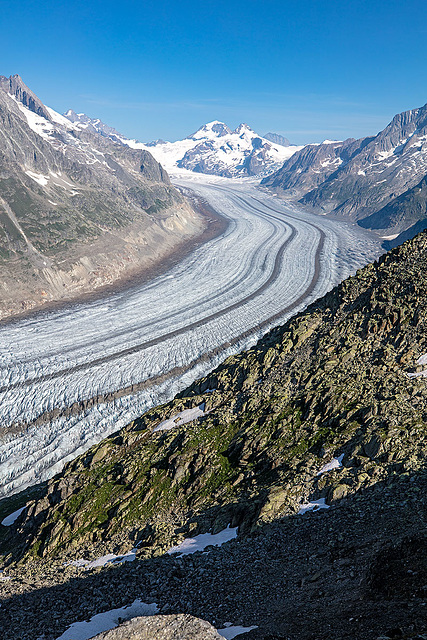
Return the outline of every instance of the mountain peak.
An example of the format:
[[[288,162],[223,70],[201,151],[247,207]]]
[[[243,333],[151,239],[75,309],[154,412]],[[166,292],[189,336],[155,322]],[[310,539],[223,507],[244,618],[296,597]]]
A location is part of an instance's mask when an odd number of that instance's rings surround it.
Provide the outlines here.
[[[216,137],[221,137],[228,134],[232,133],[232,131],[225,123],[215,120],[205,124],[201,127],[194,133],[187,137],[189,139],[198,139],[208,137],[212,137],[212,133]]]
[[[88,116],[84,113],[76,113],[73,109],[69,109],[62,115],[82,129],[86,129],[90,131],[95,132],[116,142],[123,144],[126,138],[115,129],[104,123],[98,118],[95,119]]]
[[[14,74],[8,78],[5,76],[0,76],[0,89],[11,95],[31,111],[51,121],[51,117],[46,108],[40,100],[25,84],[19,74]]]
[[[240,134],[246,132],[255,133],[251,127],[245,123],[242,123],[238,125],[234,132],[238,134]]]
[[[263,135],[263,139],[264,138],[275,144],[279,144],[279,145],[287,147],[291,145],[290,141],[285,137],[280,134],[270,132],[267,133]]]

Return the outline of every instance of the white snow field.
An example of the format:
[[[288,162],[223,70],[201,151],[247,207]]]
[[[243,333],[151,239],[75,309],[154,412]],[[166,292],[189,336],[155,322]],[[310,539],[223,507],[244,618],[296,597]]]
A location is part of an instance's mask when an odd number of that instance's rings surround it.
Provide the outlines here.
[[[230,221],[224,234],[203,245],[172,268],[152,281],[102,299],[37,315],[0,326],[0,496],[8,495],[50,477],[61,469],[64,463],[140,415],[151,406],[168,400],[198,377],[204,375],[229,355],[250,346],[271,327],[281,323],[381,253],[379,242],[359,227],[303,212],[283,201],[259,191],[251,180],[234,180],[184,172],[173,180],[176,185],[193,189]]]

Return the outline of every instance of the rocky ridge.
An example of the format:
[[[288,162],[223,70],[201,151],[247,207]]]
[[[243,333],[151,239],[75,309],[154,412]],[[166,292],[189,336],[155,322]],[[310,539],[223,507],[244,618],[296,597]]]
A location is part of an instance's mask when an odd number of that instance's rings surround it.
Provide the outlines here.
[[[422,638],[427,628],[427,613],[424,603],[427,583],[426,496],[427,389],[426,384],[427,233],[423,233],[363,269],[281,327],[274,329],[249,351],[229,358],[207,377],[196,382],[170,403],[153,409],[70,464],[43,487],[1,502],[2,513],[27,505],[13,526],[2,528],[2,549],[6,580],[1,583],[4,604],[0,612],[6,640],[16,637],[16,628],[26,640],[44,633],[47,640],[57,637],[71,622],[129,603],[134,597],[158,603],[162,614],[189,613],[220,626],[230,619],[235,624],[258,626],[244,637],[262,640],[365,640]],[[239,537],[218,548],[181,557],[165,553],[175,543],[206,531],[219,532],[229,525],[239,528]],[[89,571],[82,566],[64,565],[64,561],[126,552],[137,544],[136,560]],[[180,425],[176,419],[181,411],[198,407],[197,418]],[[25,614],[40,607],[30,630],[25,625]],[[177,421],[171,430],[155,430],[165,420]]]
[[[237,525],[243,534],[277,518],[297,513],[302,505],[318,499],[334,504],[369,487],[423,470],[425,464],[427,391],[418,358],[427,352],[423,312],[427,304],[425,251],[427,247],[427,234],[423,234],[363,269],[285,325],[272,331],[248,352],[230,358],[208,377],[195,383],[172,402],[156,408],[67,465],[62,473],[49,481],[44,498],[29,503],[13,531],[14,549],[29,556],[46,556],[78,548],[90,549],[91,545],[126,539],[139,541],[142,554],[162,553],[181,537]],[[164,431],[155,430],[159,423],[193,407],[203,407],[203,416],[185,425]]]
[[[43,104],[18,75],[0,79],[0,262],[2,273],[0,288],[0,319],[56,300],[66,299],[97,288],[151,265],[163,255],[167,255],[184,240],[199,233],[203,225],[198,217],[170,183],[168,175],[147,150],[132,150],[122,144],[117,144],[94,130],[82,129]]]
[[[279,134],[270,132],[265,134],[262,137],[266,139],[275,144],[279,144],[283,146],[290,146],[290,141],[285,137]]]
[[[418,222],[424,214],[411,208],[410,196],[405,204],[395,200],[416,187],[427,173],[427,104],[420,108],[397,114],[385,129],[379,132],[376,136],[341,142],[325,142],[319,145],[308,145],[294,155],[275,173],[263,180],[263,185],[289,197],[298,197],[301,202],[319,211],[360,221],[362,225],[387,235],[405,232]],[[383,210],[391,208],[400,210],[400,215],[388,216]],[[421,229],[413,227],[411,238]]]

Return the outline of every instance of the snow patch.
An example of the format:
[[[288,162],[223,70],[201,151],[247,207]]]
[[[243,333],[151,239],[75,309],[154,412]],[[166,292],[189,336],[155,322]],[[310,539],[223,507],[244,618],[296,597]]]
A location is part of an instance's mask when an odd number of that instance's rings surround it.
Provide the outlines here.
[[[11,526],[18,518],[21,514],[26,508],[26,506],[23,507],[15,511],[4,518],[1,523],[4,526]]]
[[[328,463],[322,467],[316,475],[318,476],[329,471],[342,467],[342,462],[344,455],[345,454],[341,454],[338,458],[334,458]]]
[[[194,553],[197,551],[202,551],[209,546],[219,546],[237,537],[237,527],[231,529],[229,525],[227,528],[216,534],[209,534],[211,533],[197,535],[193,538],[186,539],[180,544],[169,549],[167,553],[170,555],[175,553],[179,553],[182,555],[186,555]]]
[[[146,604],[137,598],[131,605],[107,611],[103,613],[97,614],[88,621],[74,623],[60,636],[55,640],[88,640],[96,635],[114,628],[118,626],[121,622],[126,621],[138,616],[148,616],[158,613],[158,608],[156,604]]]
[[[185,410],[158,424],[153,430],[153,432],[164,431],[172,429],[177,426],[181,426],[194,420],[205,415],[205,403],[203,403],[195,408]]]
[[[410,378],[427,377],[427,369],[422,370],[424,371],[412,373],[408,373],[407,376]],[[427,354],[424,354],[419,357],[417,361],[417,365],[423,365],[427,364]]]
[[[300,505],[300,509],[297,515],[301,515],[309,511],[317,511],[321,509],[326,509],[331,508],[325,502],[324,498],[319,499],[319,500],[306,503]]]
[[[239,635],[246,633],[254,629],[258,628],[258,626],[253,626],[248,627],[238,626],[231,626],[220,629],[216,631],[227,640],[232,640]]]
[[[80,559],[73,561],[65,563],[64,566],[70,566],[83,567],[87,570],[99,567],[103,567],[109,564],[121,564],[125,562],[131,562],[135,560],[137,551],[137,548],[133,548],[129,553],[122,555],[108,554],[91,561],[84,559]]]
[[[400,234],[396,233],[398,234],[393,234],[386,236],[380,236],[381,239],[388,240],[394,240]]]
[[[45,187],[48,183],[49,179],[49,175],[46,176],[42,174],[38,174],[34,172],[30,171],[25,171],[26,175],[27,175],[40,185]]]

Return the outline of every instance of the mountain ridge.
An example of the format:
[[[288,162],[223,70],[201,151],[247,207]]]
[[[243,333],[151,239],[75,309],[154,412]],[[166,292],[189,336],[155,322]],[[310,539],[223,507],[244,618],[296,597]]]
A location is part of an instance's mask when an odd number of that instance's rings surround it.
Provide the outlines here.
[[[323,499],[330,505],[378,482],[387,482],[399,466],[399,473],[412,473],[424,468],[427,431],[418,423],[427,405],[427,392],[418,359],[427,349],[422,322],[418,321],[427,302],[421,280],[427,269],[424,252],[427,247],[427,234],[423,233],[357,273],[281,327],[273,330],[249,351],[229,358],[207,377],[193,384],[172,402],[152,410],[66,466],[63,472],[48,482],[47,497],[30,505],[17,524],[13,540],[29,553],[44,556],[87,544],[87,535],[101,544],[124,541],[128,532],[137,530],[142,552],[157,553],[173,543],[177,532],[193,533],[230,525],[246,534],[263,523],[297,513],[303,503]],[[199,406],[197,421],[165,431],[156,428],[166,420]],[[333,474],[323,474],[322,467],[339,458]],[[418,400],[413,404],[405,399],[410,391]],[[166,528],[165,524],[173,510],[174,517]]]
[[[114,142],[94,131],[82,130],[67,119],[43,104],[17,75],[0,80],[0,120],[2,131],[0,146],[0,256],[3,278],[0,287],[0,319],[44,305],[48,302],[74,297],[118,280],[125,275],[151,264],[156,255],[166,255],[183,240],[200,233],[204,224],[170,182],[168,175],[147,150],[134,150]]]
[[[285,162],[281,169],[262,181],[262,185],[275,191],[286,197],[297,197],[302,204],[312,207],[320,212],[357,221],[364,227],[382,232],[384,236],[403,233],[420,220],[419,214],[411,214],[408,195],[407,215],[400,215],[399,222],[391,223],[383,213],[385,207],[394,206],[395,200],[417,186],[427,173],[427,105],[395,115],[389,124],[375,136],[354,140],[350,139],[340,143],[323,143],[319,145],[308,145]],[[378,222],[381,216],[385,226],[380,230]],[[413,231],[411,237],[420,229],[418,225]]]
[[[76,114],[71,109],[63,115],[84,128],[90,126],[110,138],[133,149],[146,149],[169,171],[175,172],[179,169],[226,177],[237,177],[265,175],[282,165],[283,161],[302,147],[292,145],[283,145],[264,138],[256,133],[247,124],[242,123],[233,130],[224,123],[217,120],[206,123],[182,140],[171,142],[161,140],[148,143],[144,143],[127,138],[99,120],[90,118],[84,114]]]

